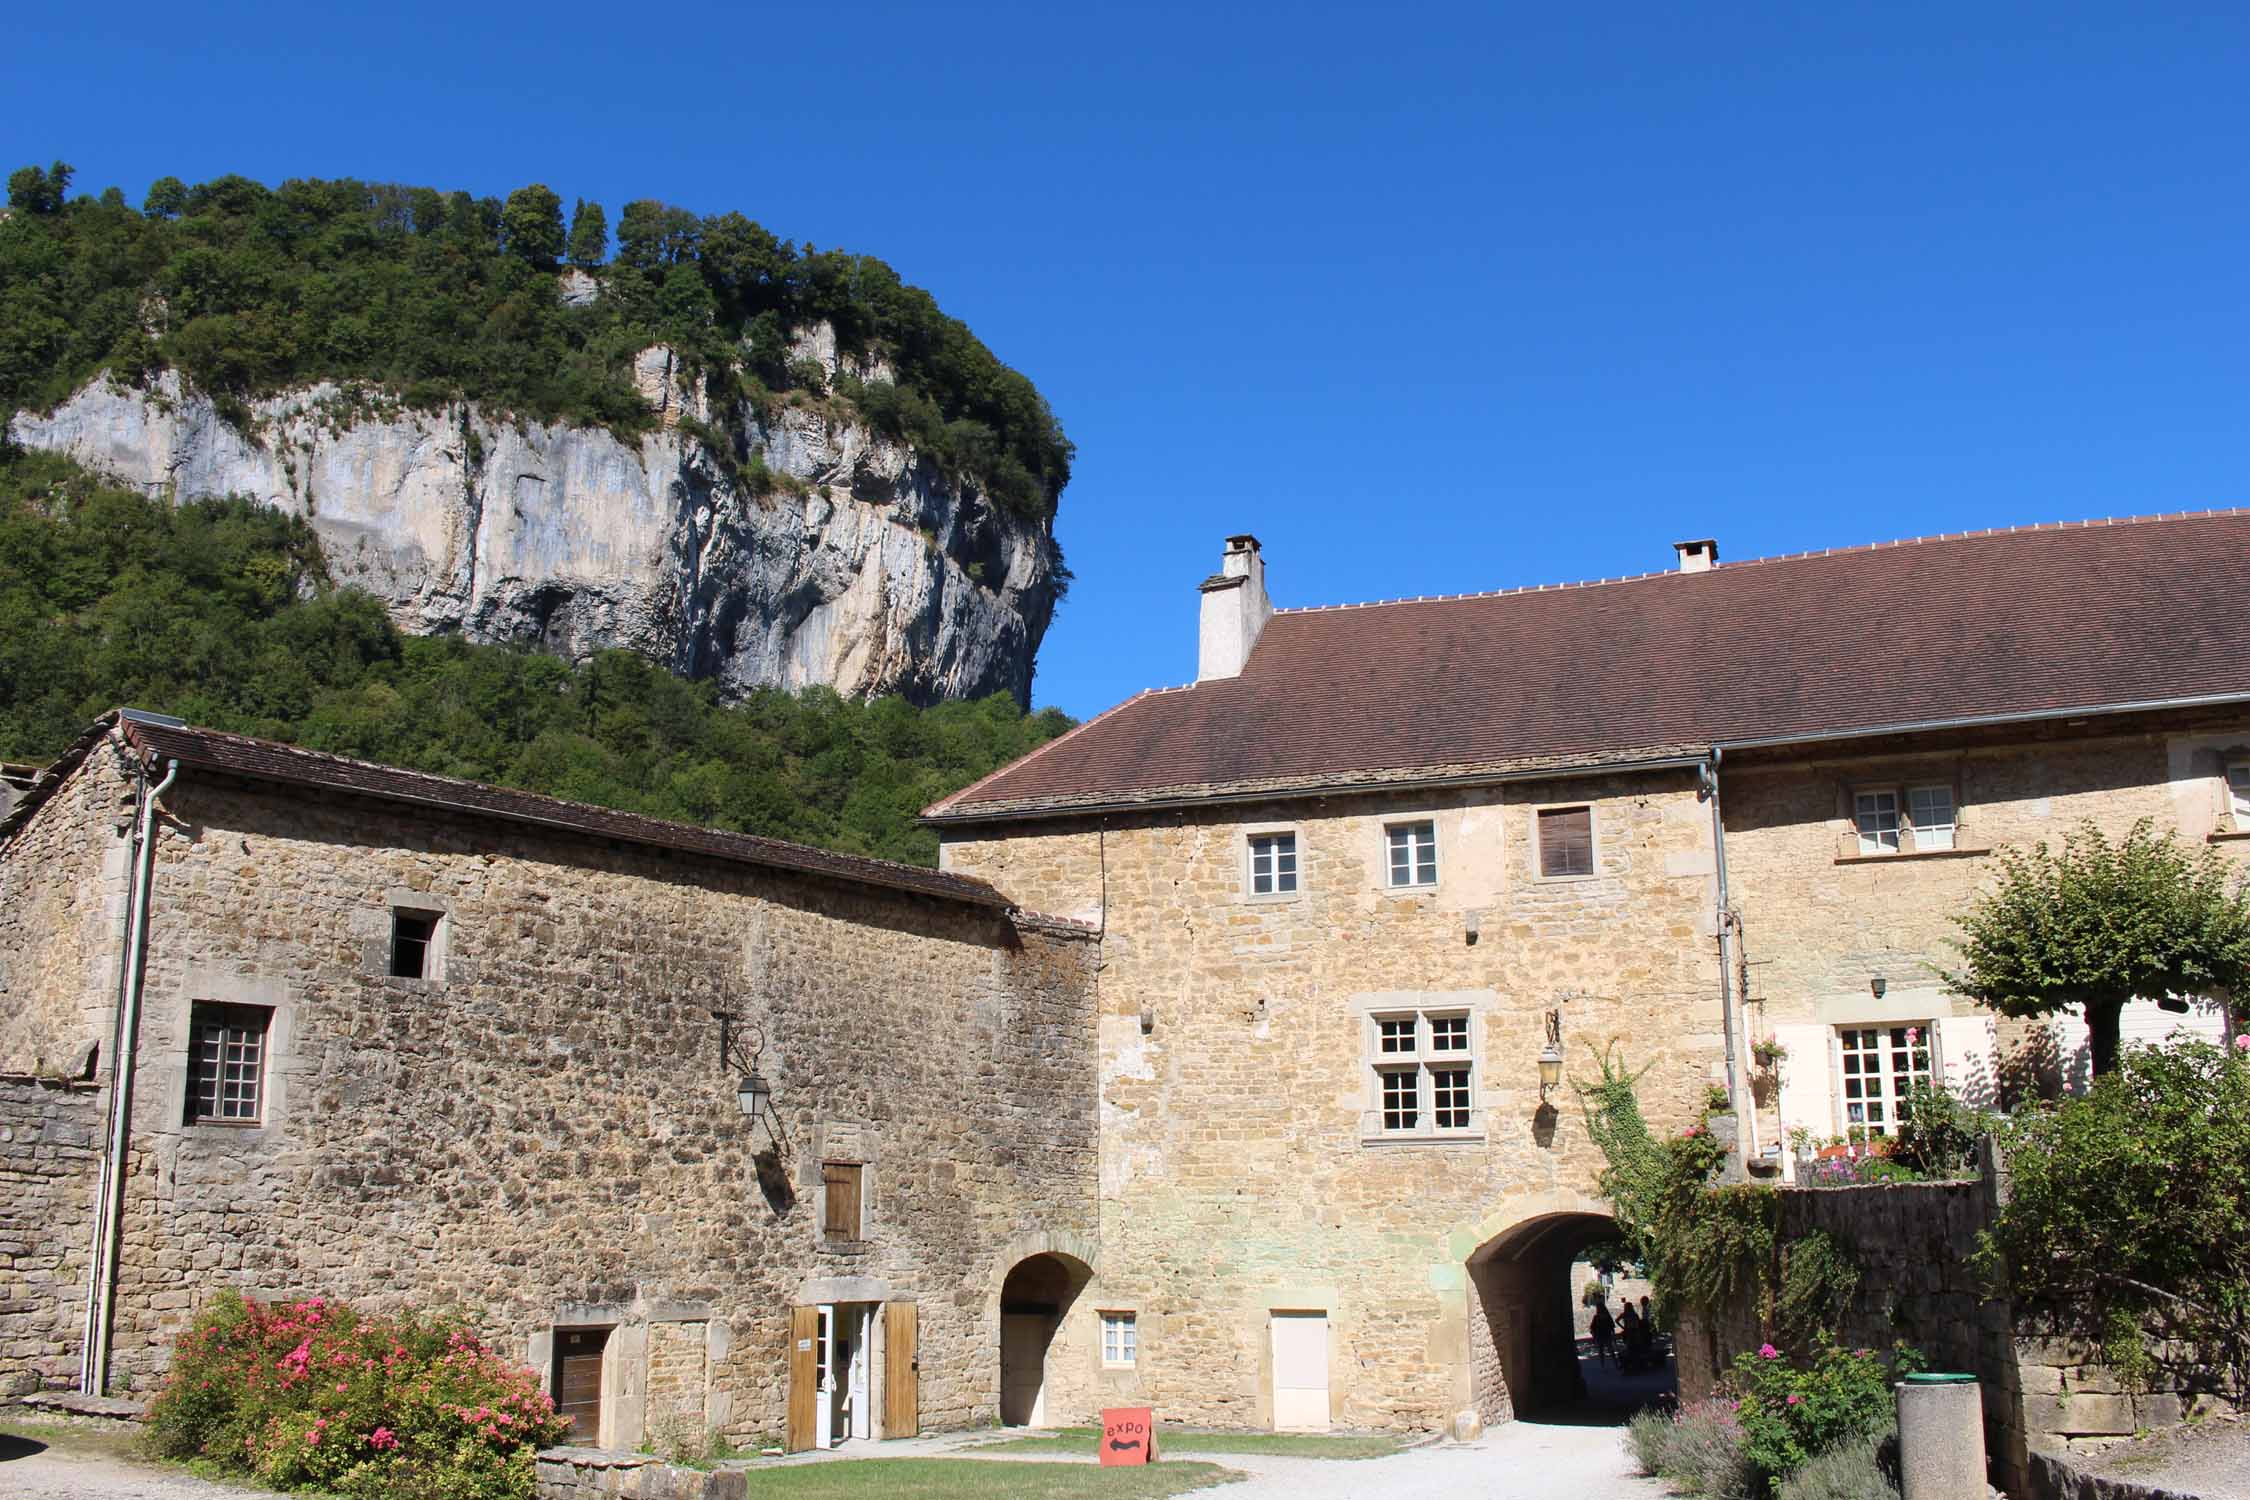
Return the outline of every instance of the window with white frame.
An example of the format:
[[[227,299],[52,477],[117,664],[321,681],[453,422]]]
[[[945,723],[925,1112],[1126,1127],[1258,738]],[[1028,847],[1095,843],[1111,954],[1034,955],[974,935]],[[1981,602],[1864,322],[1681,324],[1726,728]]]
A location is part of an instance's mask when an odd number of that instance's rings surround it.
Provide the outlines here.
[[[1131,1368],[1137,1365],[1137,1316],[1133,1311],[1101,1313],[1102,1364],[1110,1368]]]
[[[1437,880],[1437,850],[1434,821],[1424,820],[1390,825],[1386,829],[1388,864],[1388,885],[1393,888],[1409,888],[1434,885]]]
[[[1950,783],[1923,783],[1900,787],[1861,788],[1854,792],[1854,815],[1858,852],[1862,856],[1951,850],[1956,847],[1957,813],[1954,789]]]
[[[1891,1025],[1838,1027],[1840,1099],[1844,1132],[1849,1135],[1891,1135],[1897,1130],[1901,1105],[1914,1085],[1931,1082],[1931,1022],[1926,1021]]]
[[[1294,893],[1298,890],[1298,861],[1295,833],[1252,834],[1249,839],[1249,888],[1252,895],[1274,895]]]
[[[1387,1135],[1422,1135],[1467,1132],[1474,1124],[1475,1099],[1470,1016],[1457,1012],[1413,1012],[1373,1016],[1370,1066],[1374,1071],[1380,1133]]]
[[[2232,825],[2236,832],[2250,832],[2250,759],[2227,762],[2225,772]]]

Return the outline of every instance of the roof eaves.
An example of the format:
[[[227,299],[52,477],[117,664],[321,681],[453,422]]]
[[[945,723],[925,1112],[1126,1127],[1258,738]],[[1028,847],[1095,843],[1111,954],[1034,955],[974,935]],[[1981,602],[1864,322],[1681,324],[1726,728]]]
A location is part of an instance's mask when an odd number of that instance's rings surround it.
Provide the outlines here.
[[[1714,741],[1714,748],[1720,751],[1783,748],[1796,745],[1830,743],[1867,738],[2055,720],[2222,706],[2250,702],[2250,690],[2236,692],[2100,704],[2080,705],[1892,723],[1765,737]]]
[[[117,711],[113,710],[99,717],[57,757],[38,770],[15,803],[0,820],[0,838],[5,838],[25,824],[36,810],[48,800],[63,781],[80,766],[118,721]]]
[[[1183,687],[1145,689],[1003,766],[924,808],[919,816],[921,821],[932,821],[946,816],[948,811],[979,790],[1048,755],[1104,721],[1121,714],[1144,700],[1163,694],[1189,690]]]

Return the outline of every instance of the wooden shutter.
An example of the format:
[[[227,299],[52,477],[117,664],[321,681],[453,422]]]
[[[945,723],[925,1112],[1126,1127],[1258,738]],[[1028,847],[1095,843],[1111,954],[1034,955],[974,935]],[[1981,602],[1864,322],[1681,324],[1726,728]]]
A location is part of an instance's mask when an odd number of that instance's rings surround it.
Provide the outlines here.
[[[825,1163],[822,1169],[825,1192],[824,1233],[827,1237],[854,1240],[861,1238],[861,1202],[862,1168],[859,1164]]]
[[[1591,808],[1544,809],[1538,814],[1540,873],[1546,876],[1585,875],[1593,873]]]
[[[787,1356],[788,1384],[784,1446],[789,1452],[809,1451],[817,1445],[817,1342],[819,1335],[819,1307],[801,1306],[790,1309],[790,1340]]]
[[[885,1339],[882,1437],[903,1438],[917,1436],[919,1428],[918,1393],[918,1305],[893,1301],[884,1306]]]

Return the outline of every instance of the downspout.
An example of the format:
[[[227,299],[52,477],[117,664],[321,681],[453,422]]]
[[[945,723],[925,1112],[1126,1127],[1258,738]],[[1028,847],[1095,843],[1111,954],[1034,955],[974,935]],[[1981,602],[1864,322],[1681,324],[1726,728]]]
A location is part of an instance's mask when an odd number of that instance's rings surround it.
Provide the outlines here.
[[[1719,966],[1719,997],[1721,1010],[1728,1099],[1734,1103],[1739,1118],[1743,1117],[1739,1101],[1739,1066],[1736,1042],[1730,959],[1730,934],[1734,920],[1731,908],[1720,796],[1719,766],[1724,752],[1714,744],[1700,774],[1711,811],[1716,883],[1716,920]],[[1755,1108],[1747,1112],[1749,1148],[1755,1148]]]
[[[89,1270],[80,1381],[82,1395],[106,1395],[124,1193],[125,1159],[130,1133],[130,1115],[145,964],[146,933],[154,864],[153,828],[158,798],[173,785],[180,771],[177,759],[169,761],[163,779],[150,786],[145,763],[140,771],[141,791],[135,834],[129,854],[131,866],[118,1007],[111,1057],[111,1106]]]

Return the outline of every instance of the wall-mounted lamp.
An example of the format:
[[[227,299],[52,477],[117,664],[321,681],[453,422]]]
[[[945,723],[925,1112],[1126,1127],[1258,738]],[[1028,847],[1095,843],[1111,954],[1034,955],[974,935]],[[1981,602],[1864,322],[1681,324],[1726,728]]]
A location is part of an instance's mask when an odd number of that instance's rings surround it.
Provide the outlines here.
[[[1560,1009],[1548,1010],[1545,1018],[1547,1039],[1537,1061],[1542,1103],[1549,1091],[1561,1084],[1564,1060],[1560,1036]]]
[[[758,1068],[764,1044],[763,1031],[752,1025],[736,1031],[739,1014],[715,1010],[711,1013],[720,1025],[719,1049],[722,1070],[740,1073],[736,1094],[740,1112],[754,1123],[763,1117],[777,1145],[785,1140],[779,1116],[772,1110],[772,1087]]]
[[[1887,979],[1881,975],[1876,975],[1871,978],[1870,984],[1872,995],[1877,999],[1883,998],[1887,990]]]

